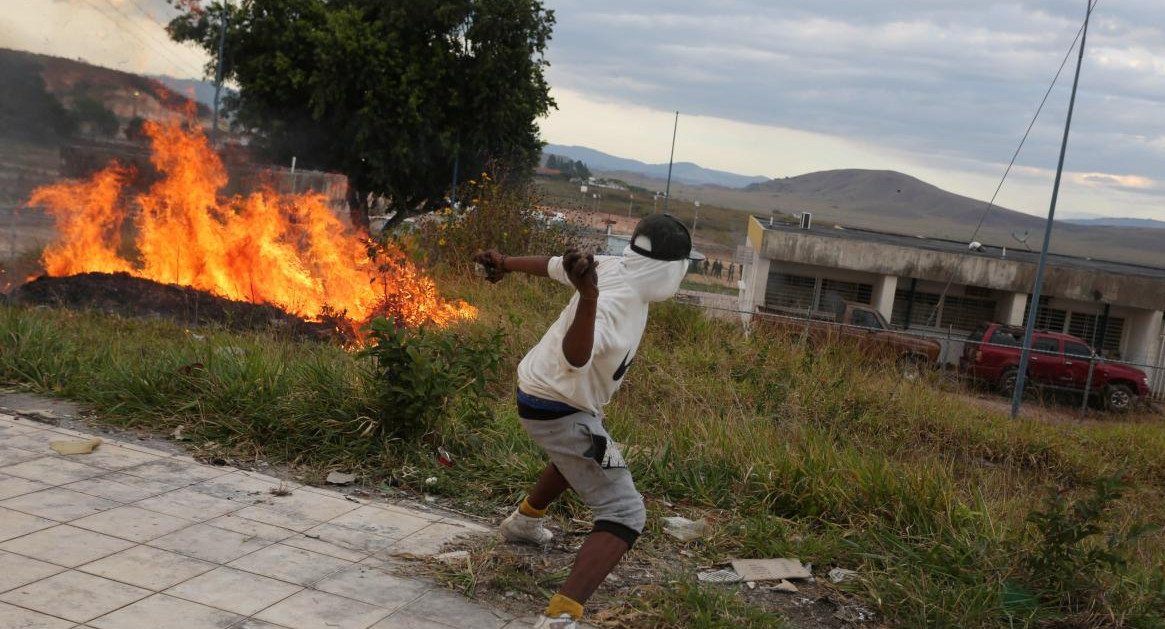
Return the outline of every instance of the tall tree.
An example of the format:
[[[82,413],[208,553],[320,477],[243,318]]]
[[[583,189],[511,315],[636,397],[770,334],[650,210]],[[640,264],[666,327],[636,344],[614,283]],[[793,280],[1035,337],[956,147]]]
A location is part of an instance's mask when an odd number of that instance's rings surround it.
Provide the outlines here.
[[[555,106],[544,77],[544,55],[555,17],[539,0],[245,0],[224,7],[220,1],[204,6],[195,0],[173,0],[185,11],[168,25],[173,39],[193,43],[216,55],[220,20],[227,15],[224,76],[239,86],[238,94],[226,103],[238,124],[260,136],[260,146],[273,158],[285,163],[294,155],[304,167],[340,171],[349,177],[354,206],[359,212],[368,193],[385,195],[396,210],[394,222],[437,205],[449,190],[455,159],[464,180],[491,163],[524,177],[537,165],[542,146],[535,120]]]

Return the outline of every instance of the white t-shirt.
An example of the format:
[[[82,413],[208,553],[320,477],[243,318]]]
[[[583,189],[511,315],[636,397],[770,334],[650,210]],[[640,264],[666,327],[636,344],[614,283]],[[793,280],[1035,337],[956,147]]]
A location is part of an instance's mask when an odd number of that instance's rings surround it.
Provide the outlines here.
[[[581,367],[574,367],[565,358],[561,344],[574,318],[579,301],[577,292],[539,342],[527,353],[518,366],[518,388],[530,395],[567,404],[575,408],[598,415],[622,383],[625,372],[635,357],[647,320],[649,302],[668,298],[676,291],[686,271],[686,261],[664,262],[649,259],[629,251],[624,257],[596,256],[599,298],[597,303],[592,358]],[[548,269],[550,277],[568,286],[572,286],[566,274],[561,257],[550,258]]]

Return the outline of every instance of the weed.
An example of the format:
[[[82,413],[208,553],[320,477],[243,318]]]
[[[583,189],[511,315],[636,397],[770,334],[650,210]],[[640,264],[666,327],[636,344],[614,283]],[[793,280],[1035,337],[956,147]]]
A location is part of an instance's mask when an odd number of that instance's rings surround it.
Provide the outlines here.
[[[496,379],[501,360],[501,332],[478,338],[456,337],[454,333],[435,333],[423,327],[413,330],[395,324],[393,320],[377,318],[370,323],[370,344],[361,354],[374,359],[379,392],[377,408],[362,434],[384,440],[401,438],[414,440],[432,432],[437,420],[457,405],[458,418],[471,426],[479,425],[491,411],[484,403],[490,398],[489,385]]]

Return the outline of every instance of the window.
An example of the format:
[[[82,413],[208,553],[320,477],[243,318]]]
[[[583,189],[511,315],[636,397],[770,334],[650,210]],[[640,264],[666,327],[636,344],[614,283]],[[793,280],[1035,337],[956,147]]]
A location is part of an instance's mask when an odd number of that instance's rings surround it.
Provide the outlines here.
[[[952,328],[959,331],[974,330],[985,322],[993,320],[996,307],[996,301],[969,297],[947,296],[939,308],[939,294],[914,292],[912,304],[909,290],[900,289],[896,292],[891,321],[904,327],[919,327]]]
[[[1003,346],[1022,347],[1022,338],[1023,332],[1018,330],[1011,329],[997,328],[993,333],[989,342],[990,344]]]
[[[1037,313],[1035,325],[1036,329],[1058,332],[1064,332],[1067,316],[1067,310],[1049,308],[1047,304],[1050,298],[1045,296],[1040,299],[1040,305]],[[1024,322],[1030,316],[1031,300],[1029,295],[1027,304],[1024,315]]]
[[[1065,355],[1072,357],[1091,358],[1092,353],[1090,348],[1082,344],[1070,341],[1065,341]]]
[[[993,319],[997,303],[993,300],[965,297],[946,296],[940,311],[939,327],[951,327],[956,330],[968,330],[973,329],[982,323]]]
[[[1102,317],[1098,315],[1085,313],[1073,312],[1069,318],[1068,333],[1098,347],[1102,352],[1115,353],[1119,351],[1124,322],[1122,318],[1114,317],[1109,317],[1105,328],[1102,342],[1099,324]]]
[[[1040,353],[1049,354],[1060,354],[1060,342],[1058,339],[1046,337],[1037,337],[1033,343],[1033,350]]]
[[[911,292],[907,289],[898,289],[896,293],[891,319],[892,323],[905,327],[936,326],[937,315],[934,311],[939,299],[939,294],[926,293],[915,291],[911,301]]]
[[[766,307],[781,309],[793,309],[807,312],[813,304],[816,288],[816,278],[792,275],[776,272],[771,272],[768,279],[765,300]]]
[[[831,312],[839,312],[842,302],[850,302],[870,305],[872,298],[872,285],[853,282],[823,279],[816,309]]]
[[[851,324],[855,326],[877,329],[884,328],[875,313],[865,310],[853,310],[851,317]]]

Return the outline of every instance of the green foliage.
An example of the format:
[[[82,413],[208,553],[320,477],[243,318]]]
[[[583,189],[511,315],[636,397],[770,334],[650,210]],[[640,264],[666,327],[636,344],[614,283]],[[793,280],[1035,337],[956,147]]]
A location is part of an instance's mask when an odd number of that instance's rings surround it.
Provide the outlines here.
[[[787,625],[780,616],[762,611],[743,602],[732,591],[716,585],[704,585],[685,579],[676,581],[670,579],[665,586],[643,589],[642,595],[631,603],[631,607],[650,614],[650,620],[636,622],[634,626],[664,629],[678,627],[693,629],[779,629]]]
[[[269,155],[281,163],[296,155],[303,166],[346,173],[361,202],[370,193],[388,196],[398,221],[422,209],[433,209],[448,192],[454,163],[459,156],[461,173],[478,173],[490,160],[520,175],[536,166],[541,147],[535,120],[554,106],[543,73],[547,64],[543,57],[555,17],[536,0],[254,0],[229,7],[225,75],[240,86],[238,97],[229,104],[242,126],[262,132]],[[205,10],[188,10],[169,24],[170,34],[179,41],[196,43],[214,55],[224,3],[216,1]]]
[[[76,122],[57,99],[47,91],[39,66],[29,55],[0,49],[0,76],[4,77],[5,95],[0,100],[0,136],[22,138],[41,141],[47,138],[69,136],[76,130]]]
[[[1111,617],[1114,613],[1123,616],[1134,626],[1146,626],[1163,621],[1161,605],[1165,604],[1165,575],[1159,567],[1155,576],[1156,590],[1153,596],[1138,607],[1131,607],[1125,596],[1131,585],[1135,587],[1135,575],[1130,574],[1130,555],[1137,541],[1161,528],[1153,524],[1132,524],[1126,531],[1112,530],[1106,520],[1132,484],[1124,472],[1118,473],[1095,480],[1091,495],[1071,500],[1064,491],[1055,491],[1040,508],[1034,509],[1026,517],[1025,544],[1017,552],[1020,560],[1016,576],[1005,584],[1003,604],[1009,615],[1032,618],[1060,618],[1062,613],[1086,623],[1089,617]]]
[[[1165,536],[1136,527],[1136,523],[1165,521],[1159,487],[1165,480],[1165,427],[1157,420],[1060,423],[1020,418],[977,406],[933,381],[908,381],[847,347],[808,346],[794,336],[745,335],[737,326],[676,302],[654,305],[636,360],[605,416],[649,505],[648,530],[636,552],[678,555],[672,541],[659,531],[659,516],[708,517],[714,533],[691,548],[702,566],[737,557],[795,556],[814,564],[817,575],[835,565],[857,570],[860,578],[839,586],[879,613],[878,623],[907,627],[1161,626]],[[371,438],[381,422],[403,421],[404,408],[445,385],[423,381],[398,401],[384,397],[387,384],[408,382],[385,376],[376,358],[269,335],[210,332],[199,342],[172,324],[0,306],[0,378],[96,404],[103,418],[164,431],[183,423],[202,453],[216,448],[324,468],[358,469],[376,484],[391,474],[407,486],[433,475],[439,483],[423,488],[457,500],[458,507],[490,515],[517,502],[544,463],[541,451],[523,433],[511,400],[459,393],[435,400],[442,412],[410,424],[416,440]],[[408,347],[423,348],[423,358],[469,349],[485,364],[514,365],[556,317],[570,290],[555,283],[516,276],[494,286],[443,264],[435,273],[442,290],[479,307],[480,319],[422,341],[390,342],[405,330],[382,329],[385,361],[409,366]],[[636,626],[769,626],[729,590],[685,583],[629,594]],[[1141,481],[1136,488],[1110,487],[1090,498],[1093,486],[1113,476],[1119,466]],[[555,518],[587,517],[585,506],[569,495],[551,511]],[[484,389],[499,396],[514,389],[512,370],[504,367]],[[440,468],[427,446],[439,444],[454,453],[456,467]],[[1040,504],[1050,484],[1068,488],[1058,500]],[[429,379],[444,368],[422,366]]]
[[[482,172],[479,179],[470,179],[465,188],[466,203],[456,209],[447,208],[423,220],[415,233],[416,241],[430,259],[462,270],[471,264],[473,253],[494,248],[507,255],[557,255],[577,242],[576,228],[564,220],[551,220],[536,209],[539,204],[532,184],[517,182],[506,185],[495,180],[486,172]]]
[[[547,158],[546,167],[550,169],[560,171],[560,176],[565,179],[588,179],[593,175],[585,163],[581,161],[576,161],[569,158],[550,154]]]
[[[435,333],[423,327],[414,330],[398,325],[392,320],[378,317],[369,326],[371,343],[361,354],[375,359],[378,396],[376,410],[364,432],[379,439],[416,439],[431,434],[440,418],[449,414],[454,404],[458,404],[462,421],[480,421],[489,416],[490,410],[484,403],[492,398],[488,386],[496,380],[501,363],[501,332],[474,338],[448,333]]]

